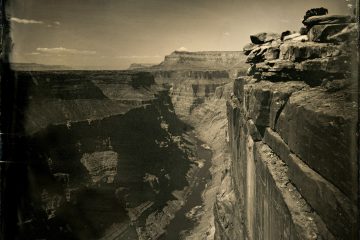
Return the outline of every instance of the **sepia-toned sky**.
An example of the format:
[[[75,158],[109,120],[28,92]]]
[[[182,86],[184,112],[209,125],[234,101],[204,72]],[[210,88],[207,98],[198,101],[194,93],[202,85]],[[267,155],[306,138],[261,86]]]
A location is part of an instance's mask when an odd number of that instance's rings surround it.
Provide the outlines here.
[[[325,7],[329,9],[329,14],[344,14],[349,13],[349,0],[12,0],[8,10],[11,18],[12,36],[14,44],[12,62],[27,62],[54,65],[65,65],[79,68],[86,67],[97,69],[123,69],[128,67],[130,63],[160,63],[164,56],[177,49],[190,51],[219,50],[225,51],[234,50],[241,50],[243,45],[249,42],[249,35],[258,32],[281,32],[287,30],[297,30],[302,26],[301,22],[306,10],[316,7]]]

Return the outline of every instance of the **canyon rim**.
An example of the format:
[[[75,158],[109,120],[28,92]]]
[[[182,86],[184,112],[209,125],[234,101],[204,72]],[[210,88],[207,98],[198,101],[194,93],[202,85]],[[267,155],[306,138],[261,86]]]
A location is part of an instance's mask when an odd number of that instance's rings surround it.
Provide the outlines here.
[[[201,240],[295,240],[359,239],[359,165],[358,161],[359,63],[359,23],[358,2],[350,0],[278,1],[224,0],[172,1],[158,0],[114,1],[95,1],[1,0],[1,82],[0,239],[9,240],[55,239],[134,240],[178,239]]]

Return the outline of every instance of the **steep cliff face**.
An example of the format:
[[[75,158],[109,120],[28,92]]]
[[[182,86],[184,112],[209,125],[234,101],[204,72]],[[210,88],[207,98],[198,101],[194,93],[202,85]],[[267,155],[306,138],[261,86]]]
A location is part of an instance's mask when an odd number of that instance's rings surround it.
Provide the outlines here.
[[[154,77],[157,84],[169,87],[172,98],[172,102],[174,106],[175,113],[183,119],[187,118],[195,107],[213,96],[217,87],[227,83],[238,75],[245,74],[247,67],[245,63],[246,57],[242,51],[215,51],[193,52],[176,51],[167,56],[161,64],[141,69],[151,73]]]
[[[357,57],[350,50],[356,47],[349,37],[353,30],[341,31],[347,27],[351,29],[352,23],[345,22],[340,30],[328,31],[317,31],[309,29],[309,36],[296,34],[280,41],[280,35],[263,35],[252,36],[253,43],[247,46],[248,62],[253,64],[249,71],[250,77],[240,77],[234,81],[232,93],[227,102],[228,129],[231,163],[227,171],[223,173],[222,190],[218,194],[214,209],[216,230],[214,239],[357,239],[358,229],[358,179],[357,142],[358,82]],[[313,23],[312,27],[325,29],[326,22]],[[332,39],[340,33],[348,37]],[[260,39],[271,39],[265,42]],[[321,38],[314,37],[321,34]]]
[[[226,69],[235,68],[238,66],[242,67],[242,66],[245,61],[245,57],[242,51],[213,51],[195,52],[175,51],[169,55],[165,56],[165,60],[161,64],[155,67],[175,69],[188,68],[202,69],[200,68],[211,69]]]
[[[186,79],[178,81],[173,81],[171,84],[170,92],[175,111],[178,116],[184,119],[186,119],[198,105],[200,105],[211,98],[215,93],[216,88],[225,84],[231,79],[227,78],[221,78],[216,80],[198,79]]]

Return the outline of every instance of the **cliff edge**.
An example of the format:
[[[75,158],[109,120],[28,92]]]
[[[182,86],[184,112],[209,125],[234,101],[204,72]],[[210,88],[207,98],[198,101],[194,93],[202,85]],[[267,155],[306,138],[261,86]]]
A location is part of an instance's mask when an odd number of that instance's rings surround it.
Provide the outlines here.
[[[243,48],[248,57],[246,61],[251,64],[246,77],[239,77],[233,83],[232,95],[227,99],[228,138],[231,155],[231,164],[223,174],[221,192],[218,193],[214,209],[216,231],[214,239],[357,239],[358,231],[358,163],[357,159],[358,91],[358,49],[356,44],[358,25],[351,16],[323,15],[309,17],[303,22],[306,27],[299,32],[269,33],[261,33],[251,36],[251,43]]]

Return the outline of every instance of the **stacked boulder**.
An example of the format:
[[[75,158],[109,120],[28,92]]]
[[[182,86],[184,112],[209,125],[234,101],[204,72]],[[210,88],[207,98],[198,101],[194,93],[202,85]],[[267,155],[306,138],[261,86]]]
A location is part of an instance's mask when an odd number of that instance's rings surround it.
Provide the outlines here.
[[[356,42],[358,30],[358,26],[353,17],[340,15],[312,15],[304,17],[303,23],[305,26],[298,32],[294,32],[286,31],[281,34],[271,33],[261,33],[250,36],[251,42],[242,49],[247,56],[246,62],[251,64],[248,74],[259,80],[279,81],[296,80],[302,80],[313,86],[324,84],[330,81],[338,79],[348,79],[352,71],[350,62],[356,47]],[[324,14],[328,11],[323,11]]]

